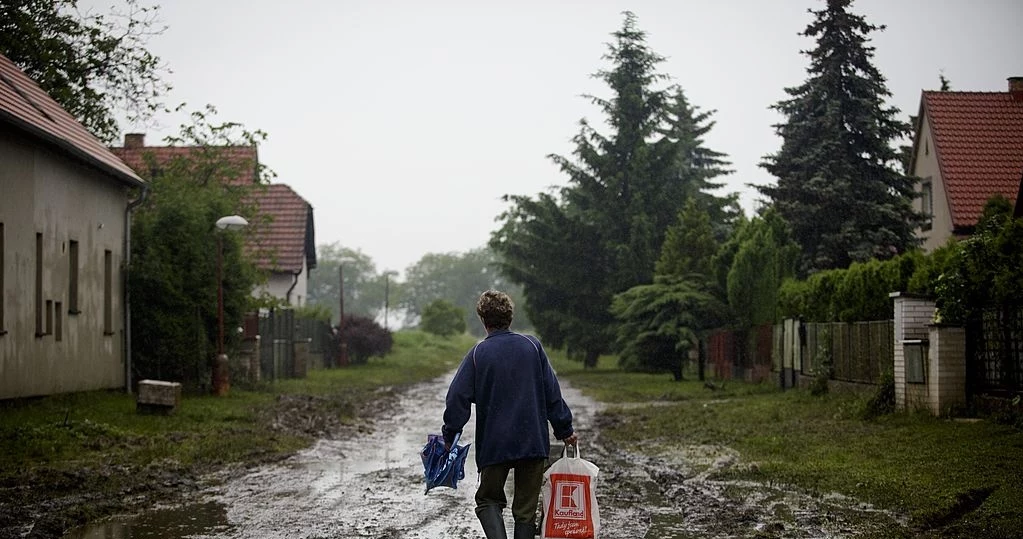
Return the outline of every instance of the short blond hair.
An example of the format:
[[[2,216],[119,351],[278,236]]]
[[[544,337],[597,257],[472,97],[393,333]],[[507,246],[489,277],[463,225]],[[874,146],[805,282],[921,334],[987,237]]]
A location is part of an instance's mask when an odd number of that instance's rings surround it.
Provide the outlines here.
[[[494,290],[487,290],[481,294],[477,302],[476,311],[487,329],[507,329],[510,325],[512,321],[514,312],[514,305],[511,299],[506,293]]]

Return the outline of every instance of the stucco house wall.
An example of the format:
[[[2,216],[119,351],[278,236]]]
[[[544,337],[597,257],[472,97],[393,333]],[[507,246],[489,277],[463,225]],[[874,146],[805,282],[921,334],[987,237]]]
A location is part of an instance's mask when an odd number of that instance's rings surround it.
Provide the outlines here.
[[[125,234],[125,215],[128,199],[127,187],[96,169],[80,163],[14,129],[0,124],[0,220],[2,224],[3,324],[0,340],[0,399],[87,390],[124,387],[126,374],[123,344],[122,266]],[[77,271],[77,299],[71,296],[74,267]],[[77,263],[72,262],[77,251]]]
[[[294,274],[286,272],[271,272],[266,283],[256,288],[253,292],[253,297],[259,297],[265,294],[287,301],[291,307],[300,307],[306,305],[308,290],[308,273],[307,264],[303,261],[302,270],[297,279]]]

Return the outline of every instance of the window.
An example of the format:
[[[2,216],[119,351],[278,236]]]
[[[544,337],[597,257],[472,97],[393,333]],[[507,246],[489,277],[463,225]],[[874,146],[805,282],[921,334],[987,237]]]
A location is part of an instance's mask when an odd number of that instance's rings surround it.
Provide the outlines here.
[[[925,363],[927,359],[928,352],[927,348],[928,340],[903,340],[906,382],[909,383],[921,384],[926,383],[926,371]]]
[[[112,302],[113,298],[112,281],[112,251],[106,249],[104,252],[104,300],[103,315],[104,335],[113,335],[113,327]]]
[[[49,335],[53,333],[53,300],[45,300],[45,334]]]
[[[4,239],[5,237],[4,224],[0,221],[0,336],[6,334],[4,315],[4,305],[5,285],[4,281],[5,265],[4,259],[5,247]]]
[[[933,190],[931,178],[929,177],[921,183],[921,211],[924,215],[925,220],[921,227],[924,230],[930,230],[932,226],[933,212]]]
[[[68,310],[69,314],[80,314],[78,301],[79,291],[79,248],[78,241],[70,239],[68,256],[69,260],[69,277],[68,300]]]
[[[43,325],[43,301],[42,286],[43,264],[43,235],[40,233],[36,233],[36,253],[35,276],[35,331],[36,337],[41,337],[45,335]]]
[[[62,302],[55,302],[54,317],[55,315],[54,326],[54,333],[56,341],[62,341],[62,318],[63,314],[62,309]]]

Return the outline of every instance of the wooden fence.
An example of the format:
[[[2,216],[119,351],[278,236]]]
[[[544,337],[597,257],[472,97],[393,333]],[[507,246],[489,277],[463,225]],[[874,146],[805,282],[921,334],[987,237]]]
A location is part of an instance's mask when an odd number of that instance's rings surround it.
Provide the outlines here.
[[[802,375],[813,376],[825,369],[830,369],[830,379],[842,381],[876,384],[880,382],[885,374],[892,374],[894,366],[894,321],[880,321],[841,323],[803,323],[800,330],[801,354],[800,371]]]
[[[718,330],[710,334],[707,340],[707,360],[711,367],[712,376],[719,379],[740,379],[758,382],[770,377],[774,344],[773,325],[756,326],[748,331],[739,331],[727,329]]]
[[[773,377],[772,372],[779,372],[783,366],[798,366],[797,371],[804,376],[814,376],[826,368],[830,379],[849,382],[878,384],[885,374],[893,373],[894,357],[894,321],[882,321],[843,323],[801,323],[758,326],[746,332],[731,330],[717,330],[707,338],[707,358],[712,376],[719,379],[743,379],[756,382]],[[798,337],[785,335],[785,327],[798,333]],[[785,352],[798,355],[786,361],[781,357]],[[799,343],[790,347],[783,346],[785,342]]]

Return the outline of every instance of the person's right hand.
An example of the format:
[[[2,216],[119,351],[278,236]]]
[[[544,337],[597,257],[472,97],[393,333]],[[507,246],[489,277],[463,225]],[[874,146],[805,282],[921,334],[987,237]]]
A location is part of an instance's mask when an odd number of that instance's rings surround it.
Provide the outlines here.
[[[569,436],[563,439],[562,441],[567,445],[576,445],[578,441],[578,439],[575,433],[574,433]]]

